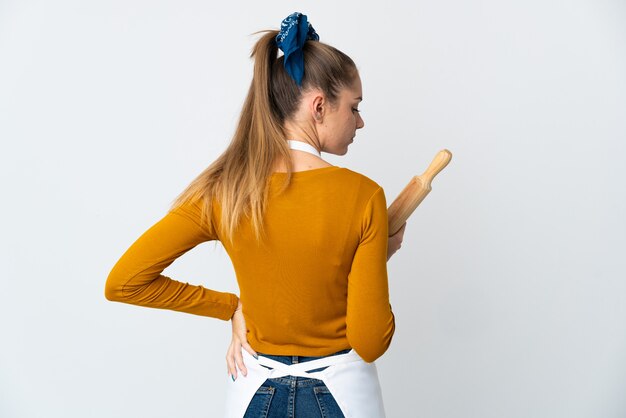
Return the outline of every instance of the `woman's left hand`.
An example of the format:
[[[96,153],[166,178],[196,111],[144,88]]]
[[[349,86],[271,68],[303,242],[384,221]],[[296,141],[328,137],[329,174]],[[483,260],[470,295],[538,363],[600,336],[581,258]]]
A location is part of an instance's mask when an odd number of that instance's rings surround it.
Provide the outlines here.
[[[387,260],[388,262],[391,257],[397,250],[401,248],[401,244],[403,239],[404,232],[406,228],[407,223],[406,221],[397,232],[393,235],[388,238],[388,243]]]
[[[237,366],[241,371],[245,377],[247,374],[247,370],[244,364],[242,354],[242,348],[249,352],[253,357],[258,357],[257,353],[252,348],[247,341],[247,331],[244,317],[242,311],[242,304],[240,299],[239,303],[231,319],[232,327],[232,339],[229,348],[228,347],[226,358],[228,373],[234,381],[237,377]]]

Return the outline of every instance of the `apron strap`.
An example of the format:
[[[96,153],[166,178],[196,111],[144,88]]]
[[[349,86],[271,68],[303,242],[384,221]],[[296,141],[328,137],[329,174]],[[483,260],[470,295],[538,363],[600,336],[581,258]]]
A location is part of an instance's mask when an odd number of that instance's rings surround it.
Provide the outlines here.
[[[339,364],[343,364],[356,361],[360,361],[361,359],[353,349],[350,352],[337,355],[329,356],[314,360],[305,362],[292,364],[288,365],[266,357],[259,355],[258,359],[258,363],[264,366],[272,367],[270,368],[274,369],[270,371],[271,377],[282,377],[287,375],[305,377],[314,377],[319,376],[318,372],[309,373],[306,371],[315,369]]]

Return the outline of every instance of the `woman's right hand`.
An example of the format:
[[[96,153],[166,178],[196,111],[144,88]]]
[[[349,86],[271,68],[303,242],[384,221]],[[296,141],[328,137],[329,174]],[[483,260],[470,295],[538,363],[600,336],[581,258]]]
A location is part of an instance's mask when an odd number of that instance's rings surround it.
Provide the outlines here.
[[[234,382],[237,377],[237,367],[245,377],[247,374],[247,369],[245,366],[242,355],[242,349],[244,349],[256,358],[257,354],[248,343],[247,338],[247,330],[244,317],[242,311],[242,304],[240,299],[238,305],[231,319],[232,325],[232,338],[231,343],[227,351],[226,359],[228,372]]]
[[[404,232],[406,227],[406,221],[394,235],[389,236],[388,241],[387,262],[391,257],[397,250],[401,248],[401,244],[403,239]]]

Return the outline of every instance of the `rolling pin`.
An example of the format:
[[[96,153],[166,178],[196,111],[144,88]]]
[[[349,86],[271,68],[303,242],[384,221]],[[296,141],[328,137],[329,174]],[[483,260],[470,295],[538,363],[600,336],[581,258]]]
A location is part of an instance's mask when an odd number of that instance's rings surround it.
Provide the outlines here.
[[[431,182],[436,175],[447,166],[451,159],[452,153],[445,148],[444,150],[439,151],[429,166],[423,174],[414,176],[388,208],[389,236],[394,235],[402,226],[417,207],[431,190]]]

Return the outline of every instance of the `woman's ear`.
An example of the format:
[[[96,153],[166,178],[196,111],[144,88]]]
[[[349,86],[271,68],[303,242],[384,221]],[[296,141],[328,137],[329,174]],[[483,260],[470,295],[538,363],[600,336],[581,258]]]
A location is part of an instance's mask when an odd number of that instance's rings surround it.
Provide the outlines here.
[[[317,122],[321,122],[323,119],[325,108],[326,102],[324,97],[321,93],[317,95],[315,95],[312,104],[313,117]]]

